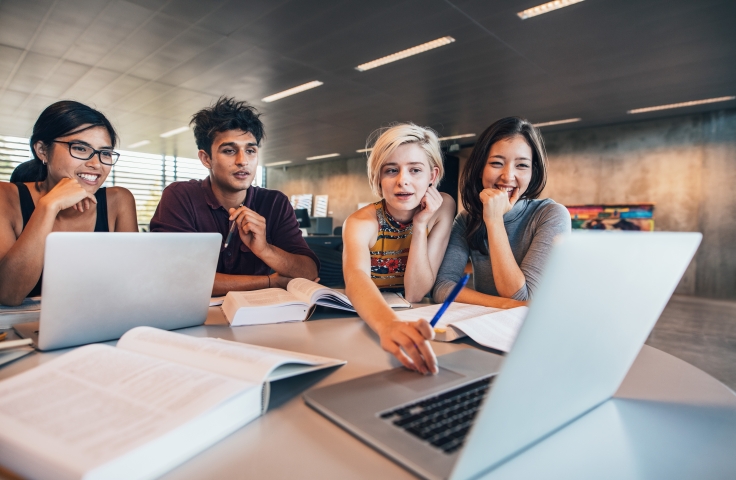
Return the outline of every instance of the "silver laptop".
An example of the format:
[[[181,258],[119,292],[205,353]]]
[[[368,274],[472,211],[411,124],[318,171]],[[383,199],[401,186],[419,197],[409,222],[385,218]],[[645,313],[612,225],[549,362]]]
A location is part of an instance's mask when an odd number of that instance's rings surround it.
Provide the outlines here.
[[[86,233],[54,232],[47,237],[44,261],[40,321],[14,325],[15,330],[22,336],[33,339],[38,350],[48,350],[116,339],[135,326],[152,326],[168,330],[200,325],[206,320],[222,238],[219,233]]]
[[[620,385],[693,256],[702,238],[700,233],[580,232],[557,239],[524,323],[512,349],[500,368],[497,356],[470,348],[439,357],[440,373],[428,378],[400,368],[309,391],[304,395],[307,404],[396,461],[425,478],[467,478],[478,476],[611,398]]]

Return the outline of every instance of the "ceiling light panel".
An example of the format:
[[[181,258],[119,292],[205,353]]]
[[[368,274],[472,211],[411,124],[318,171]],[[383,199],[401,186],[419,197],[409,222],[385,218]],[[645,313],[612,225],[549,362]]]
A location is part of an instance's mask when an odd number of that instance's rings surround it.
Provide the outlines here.
[[[307,156],[306,160],[317,160],[322,159],[336,157],[341,155],[338,153],[332,153],[330,154],[316,156],[308,157]]]
[[[356,153],[365,153],[370,152],[374,149],[372,148],[366,148],[362,149],[356,150]]]
[[[323,82],[315,80],[289,89],[266,97],[261,100],[264,102],[269,103],[283,98],[315,88],[324,84]]]
[[[171,130],[161,134],[160,135],[161,138],[167,138],[185,132],[189,130],[189,126],[185,126],[172,130]]]
[[[516,14],[523,20],[556,10],[581,2],[584,0],[555,0],[525,10]]]
[[[147,145],[151,143],[149,140],[143,140],[127,146],[129,147],[127,148],[136,148],[141,147]]]
[[[362,72],[368,70],[390,63],[436,48],[449,44],[455,41],[454,37],[446,36],[435,40],[386,56],[360,65],[354,68],[357,70]]]
[[[264,164],[264,167],[273,167],[285,165],[290,164],[293,162],[291,161],[278,161],[280,162],[275,162],[267,164]]]
[[[724,96],[726,97],[721,97],[699,100],[678,103],[656,106],[635,109],[627,111],[628,114],[635,114],[669,109],[680,108],[713,103],[728,101],[736,99],[736,96]]]
[[[581,118],[569,118],[571,119],[567,119],[545,122],[532,124],[537,128],[542,127],[557,125],[573,123],[581,121]]]

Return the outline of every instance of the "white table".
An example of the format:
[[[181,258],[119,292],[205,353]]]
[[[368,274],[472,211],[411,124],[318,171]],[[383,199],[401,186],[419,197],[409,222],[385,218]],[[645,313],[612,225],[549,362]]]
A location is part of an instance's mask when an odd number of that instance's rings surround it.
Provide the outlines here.
[[[679,359],[645,345],[614,398],[513,458],[484,477],[496,479],[541,478],[736,478],[736,394],[715,379]],[[218,308],[211,308],[206,325],[180,331],[195,336],[209,336],[349,360],[348,364],[329,373],[320,372],[278,382],[272,386],[272,400],[268,413],[166,475],[166,479],[230,478],[413,478],[412,474],[366,445],[305,405],[300,395],[308,388],[332,384],[397,366],[398,362],[380,349],[376,337],[358,317],[323,313],[308,322],[229,328]],[[19,373],[59,355],[64,351],[31,355],[0,369],[0,379]],[[437,355],[465,348],[480,347],[470,341],[463,343],[433,343]]]

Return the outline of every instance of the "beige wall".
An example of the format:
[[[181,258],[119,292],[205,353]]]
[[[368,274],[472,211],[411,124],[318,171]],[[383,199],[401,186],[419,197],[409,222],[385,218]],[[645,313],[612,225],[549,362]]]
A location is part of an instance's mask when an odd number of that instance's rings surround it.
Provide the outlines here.
[[[543,132],[550,158],[550,171],[548,183],[543,195],[564,204],[631,203],[655,203],[655,229],[663,231],[700,231],[704,236],[700,249],[678,288],[678,292],[716,298],[736,299],[736,109],[667,119],[557,132]],[[357,207],[357,203],[376,200],[368,187],[364,158],[357,158],[268,171],[268,187],[282,190],[288,195],[295,193],[330,194],[330,207],[337,227]],[[461,151],[461,167],[468,152]]]
[[[328,208],[333,218],[333,227],[341,226],[346,218],[357,209],[358,203],[373,202],[379,200],[371,192],[368,182],[366,170],[366,157],[316,162],[312,164],[284,168],[278,167],[267,169],[267,188],[280,190],[287,195],[310,193],[317,195],[329,194]]]

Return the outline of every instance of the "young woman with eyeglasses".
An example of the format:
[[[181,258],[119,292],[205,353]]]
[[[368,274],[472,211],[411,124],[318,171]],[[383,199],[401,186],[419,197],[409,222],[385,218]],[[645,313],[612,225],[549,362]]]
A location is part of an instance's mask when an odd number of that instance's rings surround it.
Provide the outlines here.
[[[120,155],[114,149],[117,139],[114,128],[103,114],[83,104],[72,101],[61,101],[47,107],[35,123],[30,143],[33,159],[18,166],[11,177],[11,183],[0,182],[0,305],[19,305],[25,297],[41,295],[41,279],[46,236],[53,231],[92,232],[134,232],[138,230],[134,197],[127,189],[120,187],[102,187],[113,165]],[[95,258],[79,258],[79,262],[95,262]]]

